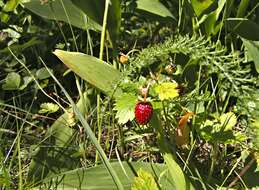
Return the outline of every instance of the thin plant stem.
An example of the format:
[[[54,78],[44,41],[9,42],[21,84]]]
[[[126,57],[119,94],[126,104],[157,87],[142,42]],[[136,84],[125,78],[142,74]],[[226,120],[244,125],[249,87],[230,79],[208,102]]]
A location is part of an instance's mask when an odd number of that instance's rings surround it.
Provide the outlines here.
[[[223,112],[224,114],[227,108],[227,106],[229,102],[231,95],[232,87],[232,85],[230,89],[229,87],[227,98],[226,98],[224,106],[221,113],[223,114]]]
[[[104,12],[103,21],[101,37],[100,46],[99,59],[102,60],[103,60],[103,54],[105,41],[105,37],[107,22],[108,13],[109,5],[110,0],[106,0],[105,3],[105,8]],[[101,102],[100,92],[98,92],[97,97],[97,120],[98,136],[98,140],[99,144],[101,140],[101,135],[102,131],[101,126],[101,106],[100,102]],[[96,152],[95,161],[96,165],[98,162],[98,152]]]
[[[215,168],[217,158],[218,150],[218,144],[216,141],[213,145],[213,147],[211,155],[211,159],[212,159],[209,171],[208,178],[207,182],[209,183],[211,180],[213,173],[213,172]]]
[[[105,7],[103,21],[102,30],[101,37],[100,46],[99,59],[102,60],[103,60],[103,53],[105,41],[105,37],[107,22],[108,12],[110,0],[105,0]]]
[[[76,41],[75,35],[71,24],[70,19],[66,10],[65,6],[63,2],[63,0],[60,0],[62,7],[63,8],[68,22],[72,35],[75,46],[77,53],[79,51]]]
[[[220,189],[221,189],[227,180],[233,172],[234,170],[238,165],[242,159],[241,155],[237,160],[235,164],[231,169],[227,176],[225,178],[220,187]]]
[[[199,68],[198,78],[197,80],[196,95],[199,96],[200,92],[200,81],[201,77],[202,65],[200,65]],[[196,120],[195,114],[196,116],[198,109],[198,104],[199,103],[195,102],[194,109],[194,116],[192,122],[193,125],[195,124]],[[194,143],[194,136],[193,138],[194,130],[195,130],[193,126],[192,128],[192,131],[190,139],[190,141],[191,147]]]
[[[252,165],[255,161],[255,159],[254,159],[250,160],[250,161],[242,170],[238,175],[228,186],[226,190],[227,190],[236,184],[238,180],[242,179],[241,178],[247,171]]]
[[[63,2],[63,0],[60,0],[61,4],[66,16],[67,20],[69,24],[69,25],[72,35],[75,46],[77,52],[79,51],[76,41],[75,35],[71,24],[70,19],[66,10],[66,8]],[[85,105],[85,101],[82,90],[80,86],[79,77],[78,78],[75,74],[76,83],[78,91],[79,91],[79,95],[82,100],[84,105]]]
[[[188,154],[186,161],[184,164],[183,170],[184,172],[187,166],[188,168],[188,163],[191,157],[193,149],[194,149],[196,143],[196,139],[195,139]]]
[[[53,15],[55,22],[56,20],[56,25],[57,25],[62,36],[65,42],[65,44],[67,48],[68,49],[69,49],[68,46],[69,48],[68,43],[68,42],[64,33],[62,29],[57,20],[58,20],[56,17],[56,15],[53,7],[52,2],[50,2],[50,6],[52,14],[52,17]]]

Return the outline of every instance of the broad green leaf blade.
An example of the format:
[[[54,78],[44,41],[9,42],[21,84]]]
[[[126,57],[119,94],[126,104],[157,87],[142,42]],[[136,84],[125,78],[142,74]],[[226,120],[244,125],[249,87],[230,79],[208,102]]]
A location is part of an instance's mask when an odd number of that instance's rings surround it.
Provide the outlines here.
[[[42,1],[38,0],[30,0],[24,2],[23,5],[28,9],[34,13],[44,18],[49,19],[60,21],[63,21],[79,28],[86,29],[98,30],[99,31],[101,30],[101,26],[97,24],[97,23],[90,19],[79,9],[75,6],[73,4],[70,0],[60,0],[50,1],[47,3],[42,3]]]
[[[218,6],[216,10],[208,14],[206,19],[205,22],[205,29],[207,34],[209,35],[213,34],[214,35],[218,32],[223,23],[223,22],[218,23],[220,24],[216,24],[222,11],[223,11],[223,9],[226,3],[226,0],[219,0],[217,3]]]
[[[210,7],[211,4],[212,6],[213,0],[202,0],[204,1],[196,0],[191,0],[192,5],[195,12],[197,16],[200,16],[202,12],[206,10],[206,9]]]
[[[169,10],[158,0],[151,0],[153,1],[147,0],[138,0],[137,3],[137,9],[143,11],[156,15],[161,17],[175,19],[175,18]]]
[[[229,113],[222,114],[220,117],[220,123],[222,128],[223,126],[224,130],[224,131],[231,130],[232,130],[234,126],[235,126],[237,122],[237,118],[233,112],[227,112]]]
[[[73,158],[71,155],[76,151],[70,146],[73,141],[74,137],[75,130],[70,127],[72,122],[71,121],[72,119],[76,119],[71,117],[72,109],[69,109],[68,112],[62,115],[49,127],[45,136],[45,140],[39,144],[32,146],[32,162],[30,163],[28,176],[27,177],[27,183],[31,185],[36,184],[44,180],[46,176],[64,171],[70,170],[78,164],[79,162],[78,158]],[[78,107],[82,114],[85,114],[85,106],[83,103],[82,99],[80,99],[77,104]],[[86,98],[86,93],[84,93],[84,97]]]
[[[56,184],[52,182],[52,188],[56,185],[58,190],[69,189],[74,189],[109,190],[118,190],[114,183],[112,179],[104,165],[99,165],[99,166],[88,168],[83,168],[77,169],[56,175],[52,176],[54,178],[48,178],[43,182],[51,184],[51,179],[55,179]],[[111,164],[115,171],[120,174],[119,178],[122,183],[125,190],[130,190],[132,185],[133,180],[137,171],[141,168],[143,170],[150,173],[154,176],[160,176],[161,172],[165,172],[161,178],[161,182],[164,188],[164,189],[173,190],[171,187],[167,177],[168,176],[165,165],[161,164],[156,164],[136,162],[129,162],[131,163],[123,162],[113,162]],[[40,189],[38,187],[33,189]]]
[[[94,1],[92,0],[72,0],[73,3],[80,9],[90,18],[96,22],[100,25],[103,25],[103,20],[105,5],[105,0]],[[109,9],[108,8],[107,28],[108,30],[110,35],[113,42],[115,41],[119,33],[120,26],[121,22],[121,15],[120,0],[110,0]]]
[[[240,4],[239,5],[236,17],[245,17],[246,11],[249,5],[250,1],[251,0],[241,0]]]
[[[247,40],[242,38],[243,43],[247,50],[247,53],[250,59],[252,59],[254,62],[257,73],[259,73],[259,42],[257,41],[253,41]]]
[[[54,54],[68,67],[74,72],[82,78],[87,81],[91,84],[105,93],[110,95],[114,93],[115,89],[116,86],[121,79],[122,75],[119,71],[115,69],[111,66],[97,58],[82,53],[70,52],[59,50],[55,50]]]
[[[159,190],[158,186],[152,174],[142,169],[138,170],[137,174],[138,176],[134,178],[134,181],[132,186],[132,190]]]
[[[167,153],[163,156],[165,160],[165,161],[171,175],[171,179],[172,179],[174,185],[174,189],[179,190],[177,189],[181,189],[185,190],[186,189],[191,190],[195,190],[195,189],[189,180],[184,174],[182,170],[175,160],[174,159],[172,154],[171,153]]]
[[[236,34],[248,40],[252,40],[257,41],[259,40],[259,34],[258,36],[259,30],[259,26],[254,22],[248,19],[244,18],[229,18],[227,19],[226,19],[225,23],[228,30],[235,33]]]

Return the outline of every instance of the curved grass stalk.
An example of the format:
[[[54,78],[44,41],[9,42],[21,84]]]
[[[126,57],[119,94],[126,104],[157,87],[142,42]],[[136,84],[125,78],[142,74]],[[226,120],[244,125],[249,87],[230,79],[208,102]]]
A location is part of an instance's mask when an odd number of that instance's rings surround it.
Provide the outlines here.
[[[72,35],[73,39],[76,49],[77,53],[79,51],[76,41],[75,35],[73,30],[72,27],[69,17],[64,4],[63,1],[64,0],[60,0],[60,2],[64,10],[66,17],[68,21],[69,25]]]
[[[124,189],[120,180],[114,169],[112,167],[104,151],[98,142],[94,134],[89,125],[80,111],[72,99],[64,88],[59,82],[56,78],[51,72],[46,65],[42,59],[40,57],[40,60],[46,68],[49,73],[62,90],[72,106],[73,110],[74,110],[75,114],[78,118],[81,123],[85,129],[91,140],[96,147],[96,148],[100,155],[102,159],[103,163],[111,175],[114,181],[114,182],[119,190],[123,190]],[[12,51],[10,48],[8,48],[13,57],[20,63],[33,78],[36,84],[45,95],[51,99],[56,103],[66,112],[67,112],[65,108],[62,107],[55,99],[51,97],[44,91],[40,85],[37,80],[25,64],[20,60],[18,58]]]
[[[114,181],[114,182],[119,190],[123,190],[124,189],[122,184],[117,174],[113,168],[112,167],[104,151],[100,145],[93,132],[91,128],[82,114],[68,93],[60,83],[54,75],[53,75],[45,64],[43,60],[40,58],[41,61],[44,65],[48,71],[51,76],[61,89],[72,106],[73,109],[75,114],[78,118],[84,128],[89,136],[92,142],[95,146],[102,159],[103,163],[112,177]]]
[[[77,52],[79,52],[78,46],[77,45],[75,36],[71,23],[70,19],[65,6],[63,2],[63,0],[60,0],[60,2],[64,10],[66,17],[68,21],[69,26],[71,31],[72,36],[75,46]],[[80,86],[79,77],[75,75],[74,74],[76,81],[76,85],[79,92],[79,95],[82,100],[84,105],[86,105],[85,103],[85,99],[83,95],[83,92]]]

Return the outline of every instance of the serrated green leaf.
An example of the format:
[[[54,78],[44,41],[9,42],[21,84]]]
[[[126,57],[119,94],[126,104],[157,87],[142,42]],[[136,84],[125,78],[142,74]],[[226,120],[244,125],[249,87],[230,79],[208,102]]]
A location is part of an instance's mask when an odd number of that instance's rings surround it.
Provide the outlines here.
[[[216,124],[214,124],[214,121],[208,120],[206,120],[204,124],[200,126],[200,134],[204,140],[205,139],[206,141],[210,141],[212,138],[213,130],[213,126],[216,126]]]
[[[233,112],[229,112],[227,113],[226,113],[220,116],[220,119],[221,127],[224,127],[224,131],[231,130],[232,130],[235,125],[236,125],[237,121],[237,119],[234,113]]]
[[[12,72],[8,74],[5,79],[5,82],[2,86],[3,89],[6,90],[18,90],[20,86],[21,81],[21,77],[18,73]]]
[[[128,122],[133,120],[135,116],[134,113],[135,106],[137,101],[137,96],[133,94],[129,93],[125,93],[116,99],[115,110],[117,110],[116,118],[117,118],[119,123],[122,124],[124,124]]]
[[[158,95],[160,100],[166,100],[180,96],[179,95],[179,93],[177,87],[178,87],[177,83],[170,82],[167,82],[160,84],[155,87],[155,90]]]
[[[125,79],[121,82],[120,86],[124,93],[130,93],[134,94],[136,93],[138,88],[136,83],[132,82],[131,80],[126,78],[127,79]]]
[[[201,137],[207,141],[217,142],[221,142],[227,144],[235,144],[239,142],[243,142],[243,141],[247,140],[247,136],[244,134],[240,132],[233,130],[233,128],[236,124],[237,123],[237,119],[234,113],[232,112],[227,112],[229,113],[222,114],[219,119],[207,120],[200,127],[200,133]]]
[[[53,113],[58,111],[59,110],[59,106],[53,103],[44,103],[40,105],[41,110],[40,108],[39,113],[42,113],[40,114],[45,113]]]
[[[159,190],[159,189],[155,181],[153,175],[148,172],[144,170],[141,167],[138,172],[137,171],[138,177],[135,177],[133,182],[132,189],[133,190]]]

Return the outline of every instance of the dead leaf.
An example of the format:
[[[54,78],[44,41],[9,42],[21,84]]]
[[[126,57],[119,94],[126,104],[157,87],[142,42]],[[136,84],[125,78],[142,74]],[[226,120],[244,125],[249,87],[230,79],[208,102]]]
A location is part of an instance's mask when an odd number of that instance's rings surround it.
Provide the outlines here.
[[[176,128],[175,137],[176,144],[179,146],[187,145],[189,142],[189,136],[190,130],[189,126],[187,126],[188,119],[195,114],[192,112],[188,112],[186,113],[185,114],[180,120],[178,124],[178,127]]]

